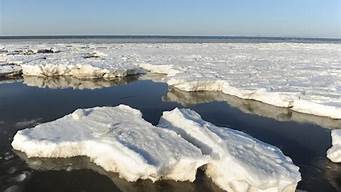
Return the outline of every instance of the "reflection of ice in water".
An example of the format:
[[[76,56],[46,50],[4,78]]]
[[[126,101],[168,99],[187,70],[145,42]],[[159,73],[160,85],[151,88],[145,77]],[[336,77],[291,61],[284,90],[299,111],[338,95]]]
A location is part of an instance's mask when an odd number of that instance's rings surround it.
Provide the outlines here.
[[[136,80],[139,77],[133,76],[121,78],[117,78],[113,80],[97,79],[79,79],[72,77],[67,76],[53,77],[42,77],[28,76],[24,76],[24,81],[23,83],[29,86],[37,87],[41,88],[62,89],[68,88],[77,89],[96,89],[115,86],[116,85],[123,85]]]
[[[271,118],[280,121],[292,121],[317,124],[317,125],[328,128],[341,128],[341,120],[336,120],[325,117],[322,117],[313,115],[305,114],[293,111],[287,108],[283,108],[277,107],[259,102],[258,101],[241,99],[236,97],[227,95],[220,92],[210,92],[206,91],[200,92],[190,92],[182,91],[175,88],[171,88],[168,92],[163,98],[164,101],[170,101],[179,103],[184,106],[189,106],[203,103],[207,103],[215,101],[224,101],[229,105],[239,109],[240,110],[245,113],[250,113],[265,117]]]
[[[24,163],[20,161],[18,163],[18,158],[11,152],[7,152],[3,154],[3,155],[0,159],[0,172],[6,173],[6,176],[1,176],[0,179],[0,191],[9,192],[18,192],[22,191],[24,184],[30,179],[31,175],[31,171],[27,169],[27,167]]]
[[[18,78],[1,78],[0,76],[0,86],[2,84],[17,83],[24,81],[20,78],[22,77]]]
[[[58,171],[63,170],[68,171],[86,169],[92,170],[111,179],[118,188],[123,192],[139,192],[143,191],[148,192],[158,192],[166,189],[171,192],[204,192],[208,191],[217,192],[222,192],[222,190],[212,183],[212,181],[201,172],[198,173],[196,181],[194,183],[186,182],[179,182],[168,180],[158,181],[154,183],[148,180],[140,180],[136,182],[129,182],[123,179],[119,178],[117,174],[111,172],[107,172],[100,167],[90,162],[90,159],[86,157],[62,158],[63,159],[43,158],[28,158],[25,154],[20,152],[16,152],[28,165],[31,169],[42,171]]]

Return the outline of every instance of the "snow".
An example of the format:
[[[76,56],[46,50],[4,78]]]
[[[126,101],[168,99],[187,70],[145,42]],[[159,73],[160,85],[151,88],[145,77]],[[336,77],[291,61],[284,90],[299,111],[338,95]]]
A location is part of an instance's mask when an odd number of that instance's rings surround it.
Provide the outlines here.
[[[210,123],[203,120],[200,115],[193,111],[188,109],[176,109],[172,111],[163,113],[160,122],[158,126],[175,131],[188,141],[200,148],[204,155],[209,155],[211,158],[206,167],[206,173],[214,182],[224,190],[233,192],[246,191],[258,191],[277,192],[282,191],[284,192],[295,191],[297,183],[302,179],[297,167],[292,163],[291,159],[287,157],[277,148],[257,140],[242,132],[222,127],[218,127]]]
[[[82,79],[97,78],[103,78],[112,79],[118,76],[138,74],[145,72],[140,68],[156,73],[166,74],[162,81],[173,87],[186,91],[218,91],[244,99],[253,100],[280,107],[289,108],[294,111],[337,119],[341,119],[341,44],[333,43],[170,43],[136,44],[132,43],[120,44],[74,44],[70,43],[64,44],[35,44],[31,42],[27,44],[4,44],[0,46],[4,50],[0,54],[2,59],[9,63],[16,63],[22,66],[24,75],[45,76],[70,76]],[[59,50],[40,54],[37,50],[51,50]]]
[[[12,143],[13,148],[23,152],[29,157],[37,157],[60,158],[79,156],[87,156],[96,164],[102,167],[105,171],[118,172],[119,176],[129,181],[135,181],[139,179],[149,179],[153,181],[161,179],[170,179],[178,181],[194,181],[197,168],[206,163],[206,158],[201,154],[200,150],[173,132],[155,127],[149,123],[142,119],[142,114],[137,110],[124,105],[115,107],[97,107],[90,109],[78,109],[71,114],[67,115],[60,119],[47,123],[41,124],[32,129],[26,129],[17,132]]]
[[[330,160],[334,162],[339,163],[341,162],[341,131],[340,129],[336,129],[331,131],[332,142],[332,146],[327,152],[327,156]]]
[[[291,159],[287,157],[277,148],[257,140],[241,132],[221,127],[217,127],[205,121],[195,112],[188,109],[176,109],[164,113],[158,126],[154,126],[144,120],[141,113],[137,110],[125,105],[121,105],[114,107],[97,107],[89,109],[79,109],[57,120],[39,125],[33,128],[18,131],[12,143],[14,149],[23,152],[29,157],[63,158],[67,157],[86,156],[95,164],[101,166],[104,170],[118,173],[120,177],[130,181],[135,181],[139,179],[149,179],[153,181],[161,179],[169,179],[177,181],[194,181],[197,169],[204,166],[206,174],[222,189],[233,192],[249,191],[284,192],[295,191],[297,183],[300,179],[300,174],[297,167],[292,163]]]

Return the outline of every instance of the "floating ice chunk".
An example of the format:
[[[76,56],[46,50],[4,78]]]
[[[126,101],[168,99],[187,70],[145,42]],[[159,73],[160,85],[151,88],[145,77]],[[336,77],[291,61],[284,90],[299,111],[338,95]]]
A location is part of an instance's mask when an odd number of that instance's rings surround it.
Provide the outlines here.
[[[330,160],[334,162],[339,163],[341,162],[341,131],[340,129],[336,129],[331,131],[332,142],[332,146],[327,152],[327,156]]]
[[[295,191],[297,183],[300,181],[301,177],[297,167],[292,163],[291,159],[287,157],[277,148],[262,142],[253,138],[248,135],[238,131],[226,128],[216,126],[201,119],[200,115],[193,111],[188,109],[175,109],[169,112],[164,112],[158,126],[175,131],[191,143],[200,148],[205,155],[210,155],[211,159],[208,163],[205,172],[219,186],[223,189],[232,192],[258,191],[261,192],[291,192]]]
[[[62,54],[59,55],[55,53],[53,57],[48,57],[43,60],[36,60],[23,64],[22,65],[24,75],[35,76],[70,76],[82,79],[92,79],[96,78],[113,79],[118,77],[122,77],[132,75],[140,74],[144,72],[141,68],[135,65],[127,63],[122,63],[114,59],[106,58],[85,58],[79,55],[73,55],[70,53],[66,55]]]
[[[88,109],[79,109],[71,114],[52,122],[41,124],[34,128],[22,130],[17,132],[12,143],[13,148],[23,152],[29,157],[46,157],[53,158],[83,156],[88,156],[92,162],[102,167],[107,171],[116,172],[123,178],[129,181],[135,181],[138,179],[149,179],[153,181],[161,179],[170,179],[178,181],[194,181],[197,168],[201,166],[207,162],[207,158],[203,156],[200,150],[172,131],[158,128],[143,120],[142,115],[139,111],[124,105],[115,107],[99,107]]]
[[[20,75],[22,71],[22,68],[20,66],[13,64],[0,64],[0,77],[9,77],[13,76]]]

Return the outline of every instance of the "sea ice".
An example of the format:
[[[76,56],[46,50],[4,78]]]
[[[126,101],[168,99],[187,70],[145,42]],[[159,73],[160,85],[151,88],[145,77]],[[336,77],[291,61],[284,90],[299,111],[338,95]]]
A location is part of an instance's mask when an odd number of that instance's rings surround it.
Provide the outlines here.
[[[13,148],[23,152],[29,157],[44,157],[55,158],[81,156],[88,156],[92,162],[102,167],[105,171],[117,172],[123,178],[129,181],[135,181],[139,179],[149,179],[153,181],[161,179],[170,179],[178,181],[194,181],[197,168],[201,166],[207,162],[207,158],[201,154],[200,150],[172,131],[167,130],[156,127],[144,120],[141,113],[137,110],[124,105],[120,105],[116,107],[97,107],[89,109],[78,109],[71,114],[57,120],[39,125],[34,128],[22,130],[17,132],[12,143]]]
[[[218,91],[244,99],[254,100],[280,107],[289,108],[294,111],[337,119],[341,119],[341,44],[331,43],[204,43],[172,43],[136,44],[132,43],[122,44],[81,44],[37,44],[31,43],[12,44],[8,43],[2,45],[1,60],[22,65],[24,75],[43,76],[71,76],[82,79],[97,78],[107,78],[111,79],[116,77],[144,73],[142,69],[157,73],[162,73],[168,75],[161,80],[173,87],[186,91]]]
[[[124,105],[120,105],[116,107],[97,107],[89,109],[79,109],[72,113],[52,122],[41,124],[34,128],[18,131],[12,143],[13,148],[24,153],[29,157],[42,157],[53,158],[83,156],[89,157],[91,161],[100,166],[106,171],[117,172],[119,176],[129,181],[135,181],[139,179],[149,179],[153,181],[161,179],[170,179],[178,181],[194,181],[197,168],[205,166],[205,172],[221,188],[228,191],[242,192],[246,191],[273,192],[291,192],[295,190],[297,183],[300,179],[300,174],[297,167],[292,163],[291,159],[287,157],[277,148],[257,140],[241,132],[216,126],[205,121],[196,113],[188,109],[175,109],[169,112],[164,112],[158,127],[154,126],[142,119],[142,114],[137,110]]]
[[[299,168],[292,163],[291,159],[287,157],[277,148],[257,140],[242,132],[222,127],[218,127],[210,123],[203,120],[198,113],[188,109],[176,109],[169,112],[164,112],[158,126],[175,131],[188,141],[200,148],[204,155],[209,155],[211,158],[206,167],[206,174],[219,186],[226,191],[235,192],[257,191],[258,192],[284,192],[295,191],[297,184],[301,179]]]
[[[81,79],[94,79],[99,78],[110,79],[114,79],[118,77],[121,77],[140,74],[144,72],[141,68],[135,65],[127,63],[122,63],[118,60],[113,59],[104,57],[96,58],[98,57],[85,57],[78,54],[66,53],[61,53],[57,54],[53,54],[53,56],[42,59],[38,59],[21,65],[23,69],[23,74],[31,76],[70,76],[75,77]]]
[[[13,64],[0,64],[0,77],[12,77],[18,75],[20,75],[22,71],[21,67],[17,65]]]
[[[333,119],[309,114],[301,113],[293,111],[289,108],[284,108],[278,107],[253,100],[249,100],[243,99],[220,92],[213,91],[193,92],[182,91],[175,88],[168,89],[167,94],[162,97],[163,101],[177,102],[186,107],[200,104],[205,103],[210,103],[215,101],[219,101],[226,102],[230,106],[236,108],[244,113],[254,114],[265,117],[274,119],[278,121],[293,121],[302,123],[306,123],[315,124],[325,128],[336,129],[341,128],[341,119]]]
[[[341,162],[341,129],[336,129],[331,131],[332,142],[332,146],[327,152],[327,156],[330,160],[334,162],[339,163]]]

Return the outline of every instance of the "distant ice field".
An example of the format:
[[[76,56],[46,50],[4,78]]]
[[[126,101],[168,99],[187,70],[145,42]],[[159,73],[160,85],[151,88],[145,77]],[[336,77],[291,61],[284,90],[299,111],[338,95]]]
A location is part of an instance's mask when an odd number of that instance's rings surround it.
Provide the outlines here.
[[[280,107],[290,108],[294,111],[337,119],[341,119],[341,44],[333,42],[306,43],[298,42],[257,42],[249,43],[245,42],[215,43],[93,43],[44,43],[24,40],[15,43],[2,40],[0,44],[0,63],[13,63],[22,67],[22,71],[25,76],[70,76],[81,79],[113,79],[119,77],[145,73],[147,71],[166,74],[165,78],[160,80],[171,86],[184,91],[218,91],[244,99],[254,100]]]

